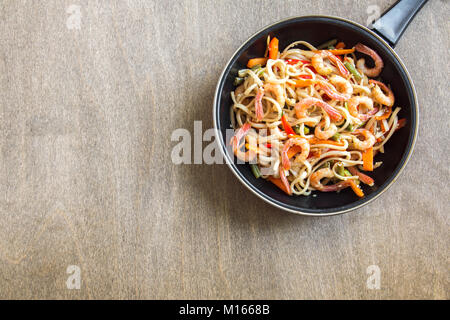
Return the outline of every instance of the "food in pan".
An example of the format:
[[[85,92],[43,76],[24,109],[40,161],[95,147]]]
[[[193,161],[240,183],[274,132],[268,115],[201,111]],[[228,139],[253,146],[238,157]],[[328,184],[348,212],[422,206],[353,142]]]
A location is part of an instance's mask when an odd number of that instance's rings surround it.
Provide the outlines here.
[[[384,146],[396,131],[405,125],[405,119],[398,119],[400,108],[396,106],[393,91],[378,78],[383,68],[383,59],[373,50],[360,42],[350,49],[345,44],[334,39],[316,48],[308,42],[298,41],[289,44],[283,51],[279,51],[279,39],[268,37],[266,51],[262,56],[250,59],[246,69],[239,70],[235,83],[236,87],[232,94],[231,117],[235,133],[230,142],[233,152],[238,159],[249,163],[255,177],[267,179],[289,195],[310,195],[312,191],[335,192],[350,187],[359,198],[365,196],[359,184],[374,185],[375,181],[370,176],[370,172],[384,164],[373,159],[377,153],[384,153]],[[372,66],[366,65],[366,59],[372,59]],[[361,58],[356,58],[355,52],[360,52]]]

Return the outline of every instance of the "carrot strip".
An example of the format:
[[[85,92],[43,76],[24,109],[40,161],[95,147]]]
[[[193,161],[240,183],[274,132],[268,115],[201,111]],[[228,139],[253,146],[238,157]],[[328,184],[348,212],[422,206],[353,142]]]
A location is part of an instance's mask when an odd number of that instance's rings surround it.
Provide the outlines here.
[[[306,87],[316,83],[316,81],[309,79],[298,79],[297,81],[296,79],[295,87]]]
[[[366,171],[373,171],[373,147],[370,147],[364,151],[362,155],[363,161],[363,169]]]
[[[375,117],[376,120],[381,120],[388,119],[392,113],[392,108],[388,108],[387,113],[386,111],[383,115]]]
[[[347,180],[350,186],[354,192],[358,197],[363,197],[364,195],[363,191],[361,190],[353,180]]]
[[[253,58],[248,61],[247,66],[249,68],[251,68],[257,65],[261,65],[262,66],[266,64],[268,59],[269,58]]]
[[[318,139],[314,137],[309,139],[310,144],[314,145],[315,144],[326,144],[338,146],[344,146],[344,143],[331,140],[324,140]]]
[[[273,59],[273,60],[277,59],[278,55],[278,48],[279,40],[275,37],[270,41],[269,46],[269,59]]]
[[[355,48],[350,48],[352,49],[338,49],[326,50],[335,55],[343,55],[347,54],[352,53],[355,51]]]
[[[345,48],[345,44],[344,42],[340,42],[336,44],[335,48],[338,49],[343,49]]]
[[[381,129],[384,134],[386,131],[386,129],[382,120],[380,122]]]
[[[291,194],[290,190],[287,190],[286,187],[280,178],[275,178],[270,176],[268,179],[268,180],[274,184],[279,188],[286,193],[286,194],[291,195]]]

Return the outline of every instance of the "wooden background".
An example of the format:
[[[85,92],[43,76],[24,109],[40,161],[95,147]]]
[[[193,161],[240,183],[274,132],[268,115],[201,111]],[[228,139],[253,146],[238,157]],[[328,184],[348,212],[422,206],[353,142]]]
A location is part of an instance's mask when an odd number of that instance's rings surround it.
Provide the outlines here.
[[[420,133],[414,154],[404,173],[390,191],[369,205],[352,213],[329,218],[308,218],[286,213],[268,206],[245,189],[224,165],[173,165],[170,156],[174,143],[169,138],[176,127],[192,131],[194,120],[202,120],[204,129],[212,127],[212,98],[220,72],[236,48],[252,34],[263,26],[293,15],[326,14],[341,16],[366,24],[368,5],[378,5],[383,12],[394,0],[348,1],[258,1],[250,0],[224,1],[106,1],[64,0],[34,1],[2,0],[0,7],[0,298],[132,298],[248,298],[302,299],[307,298],[404,298],[449,299],[449,293],[449,112],[449,1],[433,0],[426,5],[407,30],[397,48],[415,82],[420,103]],[[81,290],[69,290],[66,286],[68,265],[78,265],[81,270]],[[372,291],[366,287],[367,268],[375,264],[381,269],[381,289]],[[73,4],[80,7],[81,29],[74,29],[73,10]]]

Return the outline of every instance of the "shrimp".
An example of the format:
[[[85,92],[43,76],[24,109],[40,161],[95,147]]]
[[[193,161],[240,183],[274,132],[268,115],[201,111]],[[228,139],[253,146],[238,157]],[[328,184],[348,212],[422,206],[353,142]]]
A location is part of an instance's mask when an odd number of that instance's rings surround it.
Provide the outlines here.
[[[365,121],[375,114],[377,111],[378,113],[378,108],[374,108],[373,105],[373,100],[370,98],[366,96],[356,96],[351,98],[348,102],[348,108],[349,112],[352,116],[357,118],[361,120],[361,121]],[[366,107],[367,109],[372,110],[365,114],[363,114],[359,113],[358,108],[361,104],[362,105]]]
[[[240,144],[240,141],[246,136],[248,132],[251,128],[251,124],[247,122],[237,131],[230,141],[230,143],[232,146],[233,151],[237,158],[243,161],[248,162],[252,161],[256,158],[256,153],[250,149],[246,152],[241,151],[242,144]],[[252,142],[251,145],[255,145],[256,144],[256,140],[254,137]]]
[[[375,85],[372,90],[372,96],[375,101],[386,106],[391,107],[393,106],[395,100],[393,92],[386,85],[381,82],[374,80],[369,80],[369,84],[370,83],[376,84]],[[384,93],[385,91],[387,95]]]
[[[280,105],[281,108],[283,108],[285,104],[285,93],[281,85],[277,84],[274,84],[268,83],[264,85],[264,90],[267,92],[271,92],[274,96],[276,100]]]
[[[310,146],[309,142],[305,138],[299,137],[293,137],[295,138],[291,138],[284,144],[281,155],[282,157],[282,165],[285,170],[289,170],[290,168],[290,162],[288,154],[288,150],[294,145],[301,147],[301,151],[300,155],[296,157],[295,161],[298,162],[305,161],[307,158],[309,154],[310,150]]]
[[[353,87],[349,81],[342,77],[337,75],[333,75],[329,80],[332,84],[336,86],[337,91],[332,89],[330,85],[324,81],[320,81],[319,84],[323,91],[331,98],[337,100],[344,101],[350,99],[353,92]]]
[[[324,76],[326,76],[333,72],[333,68],[329,65],[325,65],[324,61],[324,57],[325,58],[329,56],[325,51],[321,51],[319,52],[314,54],[312,58],[311,59],[311,63],[312,65],[318,73]]]
[[[264,117],[264,113],[262,103],[262,98],[264,94],[264,90],[263,88],[259,88],[256,95],[255,100],[255,112],[257,120],[257,121],[261,121]]]
[[[367,68],[365,64],[365,60],[366,59],[362,58],[357,61],[357,67],[362,71],[369,77],[377,77],[381,72],[384,66],[383,60],[381,58],[375,51],[368,47],[360,43],[359,43],[355,46],[355,50],[369,56],[374,60],[374,64],[375,64],[374,68]]]
[[[334,177],[334,175],[333,171],[329,168],[322,168],[311,174],[310,179],[311,186],[312,186],[317,190],[324,192],[332,192],[341,190],[349,186],[350,185],[349,181],[343,181],[333,185],[326,185],[326,186],[321,183],[321,180],[325,178],[330,178]]]
[[[282,167],[281,166],[279,172],[280,178],[286,190],[288,195],[292,195],[292,191],[286,176],[284,171]]]
[[[342,76],[343,76],[346,78],[350,77],[351,74],[339,58],[330,52],[328,52],[328,56],[331,61],[335,64]]]
[[[375,144],[376,140],[375,136],[368,130],[366,129],[358,129],[354,131],[355,135],[353,135],[353,144],[355,148],[361,150],[365,150],[371,147]],[[361,135],[366,139],[362,141],[357,138],[357,134],[358,135]]]
[[[310,97],[309,97],[302,100],[295,105],[295,110],[297,118],[302,118],[307,117],[307,109],[312,106],[316,105],[322,108],[333,120],[338,121],[342,120],[342,115],[335,108],[323,101],[316,98]]]
[[[325,130],[322,130],[322,127],[324,127],[325,121],[326,120],[322,120],[315,128],[315,136],[319,139],[326,140],[333,136],[335,134],[336,134],[338,129],[337,128],[335,124],[330,124],[329,128]]]

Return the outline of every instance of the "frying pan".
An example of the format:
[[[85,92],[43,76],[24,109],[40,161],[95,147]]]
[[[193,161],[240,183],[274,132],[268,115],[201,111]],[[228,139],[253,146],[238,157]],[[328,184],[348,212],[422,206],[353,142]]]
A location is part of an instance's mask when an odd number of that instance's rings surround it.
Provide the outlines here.
[[[214,99],[213,117],[216,139],[227,164],[236,176],[249,190],[268,203],[286,211],[304,215],[323,216],[339,214],[358,208],[374,200],[390,187],[405,167],[412,153],[418,131],[418,103],[414,86],[410,76],[404,64],[393,49],[408,25],[427,0],[399,0],[373,24],[373,31],[355,22],[343,18],[327,16],[305,16],[289,18],[266,27],[254,34],[236,51],[224,69],[219,79]],[[333,38],[340,39],[350,48],[360,42],[375,50],[384,61],[384,67],[380,76],[383,82],[390,85],[396,97],[395,106],[402,107],[398,118],[406,118],[406,126],[396,132],[385,146],[385,153],[376,156],[376,161],[383,161],[383,165],[370,173],[375,181],[374,187],[363,185],[364,197],[359,199],[349,187],[338,193],[313,192],[310,196],[288,196],[268,181],[254,177],[248,164],[238,164],[226,141],[226,130],[231,128],[230,108],[232,104],[230,93],[235,87],[233,83],[238,71],[245,68],[249,59],[260,56],[265,52],[267,35],[278,37],[281,47],[298,40],[304,40],[316,46]]]

